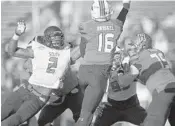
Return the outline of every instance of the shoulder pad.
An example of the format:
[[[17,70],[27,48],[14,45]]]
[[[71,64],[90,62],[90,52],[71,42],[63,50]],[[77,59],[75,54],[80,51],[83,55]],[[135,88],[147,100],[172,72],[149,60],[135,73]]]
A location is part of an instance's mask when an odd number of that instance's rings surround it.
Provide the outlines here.
[[[65,48],[63,49],[70,49],[71,45],[69,44],[65,44]]]

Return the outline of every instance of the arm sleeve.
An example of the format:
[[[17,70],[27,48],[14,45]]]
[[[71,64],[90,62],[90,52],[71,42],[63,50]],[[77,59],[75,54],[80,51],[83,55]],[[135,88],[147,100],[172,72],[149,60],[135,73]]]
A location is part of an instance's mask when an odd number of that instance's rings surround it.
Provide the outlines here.
[[[81,35],[81,41],[82,41],[86,43],[88,39],[89,40],[91,38],[90,31],[88,28],[88,23],[81,23],[79,26],[79,32]],[[90,26],[90,25],[89,24],[89,26]]]
[[[122,22],[123,25],[126,19],[126,17],[128,13],[128,9],[127,9],[124,7],[123,7],[117,18],[118,20]]]

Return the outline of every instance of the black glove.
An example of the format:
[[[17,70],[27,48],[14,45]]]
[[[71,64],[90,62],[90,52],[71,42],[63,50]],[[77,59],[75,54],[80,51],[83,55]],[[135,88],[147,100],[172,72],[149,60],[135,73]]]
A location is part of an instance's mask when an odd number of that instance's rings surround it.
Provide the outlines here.
[[[113,71],[111,71],[111,75],[109,79],[109,82],[113,91],[116,92],[116,91],[120,91],[120,87],[118,83],[118,74],[119,74],[117,70]]]

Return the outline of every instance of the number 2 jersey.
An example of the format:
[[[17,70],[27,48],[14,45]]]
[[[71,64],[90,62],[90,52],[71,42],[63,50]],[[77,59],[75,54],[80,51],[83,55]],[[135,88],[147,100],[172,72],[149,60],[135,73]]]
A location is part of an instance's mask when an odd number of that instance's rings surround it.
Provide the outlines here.
[[[160,51],[156,49],[148,49],[143,51],[139,54],[138,58],[133,61],[133,64],[139,69],[140,73],[138,78],[144,85],[145,83],[150,92],[152,92],[156,89],[159,92],[165,89],[168,84],[174,82],[175,82],[175,77],[170,70],[168,63],[165,58],[163,53]]]
[[[93,20],[91,20],[82,24],[81,24],[79,29],[81,34],[81,44],[79,45],[83,45],[84,43],[84,46],[81,46],[80,47],[81,54],[83,54],[83,60],[82,64],[110,64],[110,60],[111,56],[110,53],[112,49],[116,46],[118,38],[119,38],[122,31],[123,25],[123,23],[117,19],[115,20],[111,20],[104,22],[97,22]],[[81,48],[83,47],[83,49]]]
[[[34,58],[32,58],[32,73],[30,78],[29,79],[29,83],[31,84],[40,86],[53,89],[57,89],[61,84],[60,80],[64,78],[61,77],[63,77],[69,67],[70,59],[70,48],[67,46],[64,47],[66,48],[59,50],[58,50],[51,48],[48,47],[39,42],[38,41],[37,37],[35,37],[33,41],[30,44],[34,54]]]

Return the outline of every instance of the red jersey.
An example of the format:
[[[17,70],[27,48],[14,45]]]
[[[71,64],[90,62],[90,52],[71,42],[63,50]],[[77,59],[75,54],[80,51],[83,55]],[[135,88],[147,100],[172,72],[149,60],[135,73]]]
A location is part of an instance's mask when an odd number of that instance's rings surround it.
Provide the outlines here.
[[[163,68],[167,68],[165,67],[169,64],[168,63],[165,58],[163,53],[160,51],[156,49],[149,49],[142,51],[139,55],[137,60],[133,61],[135,62],[135,65],[140,71],[139,79],[144,83],[146,83],[146,82],[149,78],[152,75],[159,70]]]
[[[123,25],[124,24],[120,21],[116,19],[117,20],[111,20],[104,22],[97,22],[93,20],[91,20],[85,23],[80,26],[81,39],[81,43],[83,43],[87,46],[84,46],[84,62],[81,64],[110,64],[110,57],[111,57],[110,53],[112,49],[116,46],[118,38],[119,38],[122,31]]]
[[[149,49],[142,51],[137,58],[133,62],[134,65],[139,69],[140,73],[138,77],[139,80],[143,82],[143,84],[147,84],[146,85],[151,92],[155,89],[156,89],[159,91],[163,90],[166,86],[167,84],[171,82],[175,82],[175,78],[171,72],[169,68],[168,62],[166,60],[164,55],[160,50],[154,49]]]

